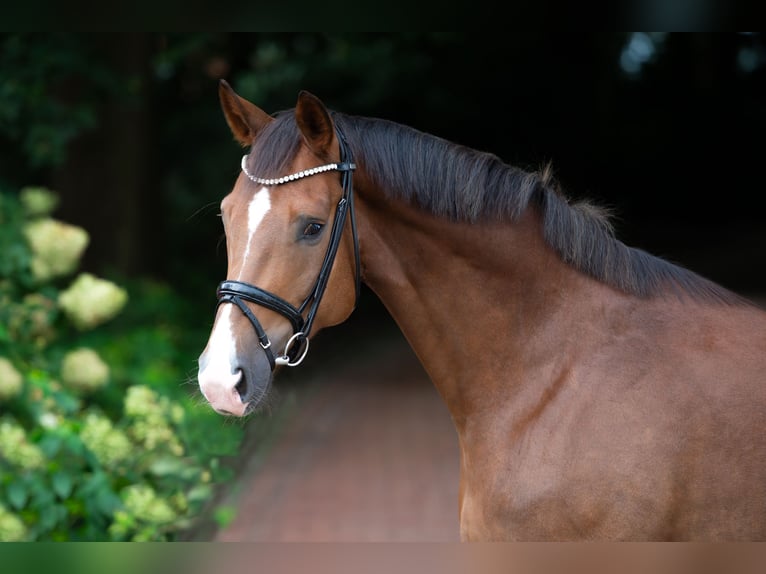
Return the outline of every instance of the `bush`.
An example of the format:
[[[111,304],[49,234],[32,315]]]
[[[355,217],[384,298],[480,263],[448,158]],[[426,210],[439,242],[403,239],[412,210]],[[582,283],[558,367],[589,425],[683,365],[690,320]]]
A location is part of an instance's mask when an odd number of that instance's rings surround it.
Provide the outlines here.
[[[0,541],[65,540],[170,540],[189,527],[211,495],[214,485],[231,477],[219,458],[236,454],[243,432],[241,427],[221,426],[219,417],[197,401],[195,388],[181,385],[199,347],[199,336],[182,321],[188,314],[187,304],[166,286],[143,280],[126,282],[128,288],[87,273],[76,273],[80,258],[89,241],[86,231],[50,217],[58,198],[46,189],[29,188],[16,195],[0,192],[0,344]]]

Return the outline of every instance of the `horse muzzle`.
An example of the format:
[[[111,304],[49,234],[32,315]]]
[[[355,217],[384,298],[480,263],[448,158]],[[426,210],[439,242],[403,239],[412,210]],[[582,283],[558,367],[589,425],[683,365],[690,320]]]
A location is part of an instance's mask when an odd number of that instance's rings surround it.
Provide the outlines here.
[[[222,414],[243,416],[253,411],[264,400],[271,386],[272,380],[272,371],[270,363],[264,353],[255,352],[243,354],[237,351],[237,345],[231,337],[231,326],[229,322],[229,310],[223,310],[220,324],[216,325],[207,347],[199,358],[198,380],[200,391],[213,409]]]
[[[200,390],[205,398],[214,410],[220,414],[238,416],[244,416],[255,410],[264,400],[271,386],[271,371],[267,364],[266,368],[255,371],[253,369],[237,368],[231,373],[216,376],[207,369],[200,369],[198,379]]]

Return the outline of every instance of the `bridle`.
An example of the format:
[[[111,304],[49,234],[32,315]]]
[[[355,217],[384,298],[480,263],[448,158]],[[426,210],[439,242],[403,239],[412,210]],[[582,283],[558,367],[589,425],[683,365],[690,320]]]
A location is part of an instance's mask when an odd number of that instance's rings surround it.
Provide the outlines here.
[[[343,233],[346,219],[349,214],[354,248],[356,302],[360,294],[360,259],[353,198],[352,173],[356,166],[343,133],[336,127],[340,150],[340,163],[332,163],[273,179],[266,179],[253,176],[247,171],[246,164],[247,155],[242,157],[241,169],[251,181],[260,185],[273,186],[333,170],[341,172],[342,196],[336,208],[327,250],[317,278],[312,289],[301,305],[297,308],[277,295],[248,283],[234,280],[227,280],[220,283],[217,290],[218,306],[224,303],[231,303],[237,306],[248,319],[256,332],[259,342],[269,361],[272,371],[278,365],[293,367],[299,365],[307,355],[309,344],[309,336],[331,272]],[[254,314],[244,301],[250,302],[265,307],[282,315],[291,323],[293,334],[288,340],[282,355],[275,357],[267,334]],[[304,312],[308,309],[305,319]]]

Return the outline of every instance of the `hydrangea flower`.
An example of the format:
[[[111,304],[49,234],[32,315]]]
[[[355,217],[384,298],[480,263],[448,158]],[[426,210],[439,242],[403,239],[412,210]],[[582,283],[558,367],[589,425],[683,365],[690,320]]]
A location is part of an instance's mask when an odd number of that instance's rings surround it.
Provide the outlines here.
[[[37,445],[29,442],[23,428],[15,422],[5,420],[0,423],[0,456],[10,463],[20,468],[32,470],[42,467],[45,461],[43,453]]]
[[[40,426],[46,429],[54,429],[58,427],[61,423],[61,419],[60,415],[50,411],[45,411],[40,413],[38,417],[38,422]]]
[[[81,256],[89,241],[89,236],[85,229],[50,218],[44,218],[27,223],[24,229],[24,234],[32,251],[31,269],[35,278],[42,281],[72,273],[76,269]]]
[[[129,438],[121,430],[114,428],[113,424],[107,417],[93,413],[89,413],[86,418],[80,434],[80,438],[86,446],[105,467],[112,467],[130,459],[133,448]]]
[[[27,536],[27,530],[23,522],[18,516],[11,512],[0,502],[0,542],[22,542],[26,540]]]
[[[134,420],[130,427],[131,435],[148,450],[154,450],[161,446],[165,448],[173,455],[180,456],[184,454],[184,449],[173,429],[168,422],[168,418],[178,417],[179,423],[184,411],[177,405],[164,397],[160,397],[154,390],[142,385],[137,385],[128,388],[124,404],[125,414]]]
[[[81,273],[67,289],[60,294],[58,299],[59,305],[67,316],[79,330],[90,329],[113,318],[121,311],[128,299],[127,291],[107,280],[100,279],[88,273]]]
[[[8,359],[4,357],[0,357],[0,401],[9,400],[16,396],[21,392],[23,380],[22,376]]]
[[[64,356],[61,369],[61,379],[65,386],[71,389],[83,392],[92,392],[107,384],[109,377],[109,367],[94,350],[87,348],[80,348],[69,352]]]
[[[57,195],[45,187],[34,187],[31,186],[23,188],[20,192],[20,200],[25,212],[28,217],[34,217],[47,216],[58,206],[59,200]]]
[[[124,402],[125,414],[132,417],[140,417],[147,418],[156,416],[163,417],[162,407],[158,393],[146,386],[142,385],[134,385],[127,389]]]
[[[168,502],[158,496],[154,489],[150,486],[145,484],[134,484],[125,488],[122,492],[123,503],[126,511],[140,520],[157,524],[168,523],[176,519],[177,515]]]

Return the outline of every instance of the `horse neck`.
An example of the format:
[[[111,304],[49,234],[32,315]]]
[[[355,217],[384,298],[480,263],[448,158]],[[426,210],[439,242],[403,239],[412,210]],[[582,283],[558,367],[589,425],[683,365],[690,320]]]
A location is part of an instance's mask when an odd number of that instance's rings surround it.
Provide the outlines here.
[[[441,394],[458,426],[472,412],[492,407],[522,391],[522,382],[531,380],[527,371],[535,364],[550,364],[550,356],[564,356],[564,347],[572,342],[566,326],[576,326],[578,315],[604,303],[611,290],[594,288],[592,281],[567,266],[543,241],[538,215],[531,208],[515,223],[490,222],[477,224],[451,222],[422,212],[407,204],[386,199],[373,190],[363,190],[358,199],[359,231],[364,281],[386,306]],[[502,373],[502,380],[494,380],[489,373]]]

